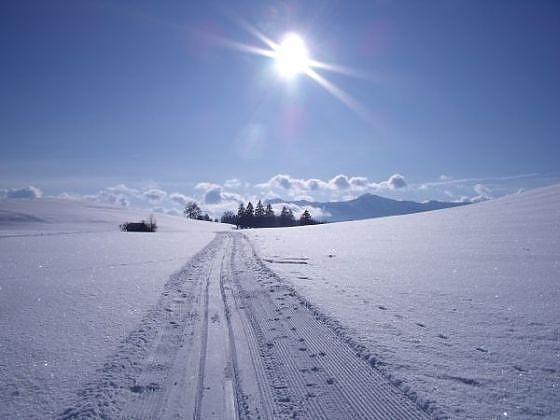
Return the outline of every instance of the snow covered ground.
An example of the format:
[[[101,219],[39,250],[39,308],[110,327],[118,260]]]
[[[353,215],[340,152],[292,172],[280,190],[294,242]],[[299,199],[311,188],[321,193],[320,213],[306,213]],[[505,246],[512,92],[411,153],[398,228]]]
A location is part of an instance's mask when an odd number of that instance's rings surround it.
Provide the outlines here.
[[[215,232],[231,229],[220,224],[188,221],[178,217],[158,215],[158,233],[120,233],[118,224],[148,217],[148,213],[90,203],[49,199],[0,201],[0,418],[82,417],[86,415],[118,415],[154,413],[152,417],[192,416],[202,418],[229,398],[218,413],[261,413],[266,418],[300,416],[327,418],[361,413],[362,418],[387,418],[386,412],[400,413],[392,417],[424,418],[427,412],[446,418],[560,418],[560,185],[478,204],[421,214],[299,228],[251,230],[215,236]],[[377,369],[417,402],[416,406],[377,373]],[[373,368],[349,351],[345,339]],[[263,265],[280,274],[284,282]]]
[[[298,293],[310,300],[345,335],[365,354],[369,353],[369,360],[411,396],[437,414],[454,418],[560,418],[560,185],[469,206],[413,215],[299,228],[248,231],[248,235],[269,267],[293,284]]]
[[[63,409],[95,371],[157,301],[169,276],[181,268],[197,252],[212,240],[215,232],[224,229],[224,225],[214,223],[187,221],[183,218],[156,214],[160,230],[156,233],[123,233],[117,228],[121,222],[145,219],[149,213],[91,203],[65,200],[42,199],[38,200],[0,200],[0,418],[39,418],[52,417]]]

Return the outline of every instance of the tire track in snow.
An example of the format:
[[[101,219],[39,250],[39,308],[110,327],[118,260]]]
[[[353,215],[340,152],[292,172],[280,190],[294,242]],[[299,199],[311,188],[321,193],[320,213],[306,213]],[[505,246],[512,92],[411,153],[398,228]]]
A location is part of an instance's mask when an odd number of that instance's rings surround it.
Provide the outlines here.
[[[78,401],[61,414],[61,418],[103,417],[108,418],[163,419],[176,418],[199,419],[285,419],[290,418],[323,419],[421,419],[430,417],[366,362],[322,320],[316,310],[310,309],[303,299],[264,265],[245,236],[239,233],[219,233],[214,240],[177,274],[171,277],[157,306],[125,341],[117,353],[105,365],[99,377],[78,393]]]
[[[184,372],[196,372],[191,356],[200,323],[200,291],[208,270],[209,264],[213,259],[219,240],[216,238],[188,262],[179,272],[172,275],[166,284],[158,302],[144,317],[137,328],[129,334],[91,379],[77,392],[75,398],[65,404],[66,408],[59,414],[58,419],[107,418],[147,418],[172,417],[169,407],[173,407],[174,411],[182,413],[191,409],[189,400],[184,397],[185,391],[193,381]]]
[[[247,239],[242,234],[231,234],[234,238],[234,282],[239,291],[248,322],[255,334],[265,369],[265,375],[273,390],[275,409],[274,417],[297,418],[354,419],[424,419],[430,417],[396,387],[357,355],[332,329],[322,322],[319,313],[308,309],[303,300],[262,263]]]
[[[206,284],[204,296],[205,306],[203,321],[202,344],[200,354],[199,372],[195,408],[192,418],[197,419],[238,419],[237,412],[234,365],[235,353],[230,332],[223,286],[223,277],[224,263],[228,249],[231,245],[231,238],[227,236],[219,236],[221,239],[218,251],[213,261]]]

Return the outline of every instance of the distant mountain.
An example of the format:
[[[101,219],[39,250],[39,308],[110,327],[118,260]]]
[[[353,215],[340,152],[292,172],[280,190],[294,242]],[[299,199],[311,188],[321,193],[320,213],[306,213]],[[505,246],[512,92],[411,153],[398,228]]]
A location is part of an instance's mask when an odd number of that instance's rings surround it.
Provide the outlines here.
[[[429,201],[421,203],[412,201],[403,201],[391,199],[368,193],[350,201],[332,202],[312,202],[304,200],[296,201],[288,201],[277,199],[268,200],[267,202],[273,204],[284,203],[297,205],[301,207],[310,207],[319,208],[325,213],[331,214],[323,220],[333,222],[356,220],[388,216],[409,214],[453,207],[464,205],[466,203]]]

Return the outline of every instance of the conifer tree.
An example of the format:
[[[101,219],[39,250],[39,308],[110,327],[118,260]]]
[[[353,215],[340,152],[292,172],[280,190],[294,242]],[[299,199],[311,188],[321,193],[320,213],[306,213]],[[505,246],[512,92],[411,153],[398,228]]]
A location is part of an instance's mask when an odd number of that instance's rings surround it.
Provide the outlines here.
[[[270,203],[268,203],[265,210],[265,215],[264,219],[265,219],[264,223],[264,227],[272,227],[276,226],[276,216],[272,207]]]
[[[251,202],[248,202],[245,212],[246,224],[247,227],[254,227],[254,208]]]
[[[307,209],[305,209],[305,210],[302,214],[299,220],[299,225],[304,226],[313,224],[313,220],[311,216],[311,215]]]
[[[237,226],[238,228],[242,228],[245,227],[244,224],[246,219],[245,218],[245,208],[243,204],[244,203],[240,203],[237,214]]]
[[[293,226],[295,225],[295,218],[294,218],[292,210],[285,206],[283,206],[280,216],[280,226],[284,227]]]
[[[264,226],[265,209],[261,201],[262,200],[259,200],[255,208],[254,216],[254,225],[259,228]]]
[[[288,209],[288,226],[294,226],[296,225],[296,221],[292,211],[291,209]]]
[[[221,223],[229,223],[227,224],[237,225],[238,218],[236,214],[232,211],[228,210],[229,211],[225,211],[221,218]]]

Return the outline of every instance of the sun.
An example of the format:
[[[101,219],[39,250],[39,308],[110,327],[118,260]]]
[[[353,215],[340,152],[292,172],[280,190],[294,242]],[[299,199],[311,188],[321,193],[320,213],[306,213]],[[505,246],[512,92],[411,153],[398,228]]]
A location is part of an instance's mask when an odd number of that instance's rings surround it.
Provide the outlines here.
[[[308,52],[303,39],[298,35],[294,33],[291,33],[286,35],[276,49],[274,55],[277,71],[284,77],[291,78],[300,73],[305,73],[309,70],[310,60]]]

